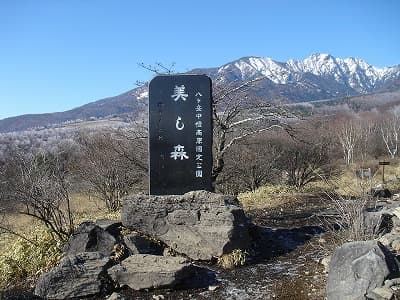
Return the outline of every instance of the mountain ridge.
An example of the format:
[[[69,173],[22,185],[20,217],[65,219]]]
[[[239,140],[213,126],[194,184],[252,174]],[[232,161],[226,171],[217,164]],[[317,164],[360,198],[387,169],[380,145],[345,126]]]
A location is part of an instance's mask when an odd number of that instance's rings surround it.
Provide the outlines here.
[[[229,83],[235,81],[246,81],[261,77],[263,78],[251,93],[268,101],[275,100],[291,103],[339,98],[400,89],[400,65],[380,68],[371,65],[359,58],[337,58],[329,54],[316,53],[302,60],[291,59],[286,62],[279,62],[267,57],[247,56],[225,64],[219,67],[193,69],[186,73],[203,74],[209,75],[213,80],[218,80],[219,84]],[[64,112],[24,115],[0,120],[0,132],[20,131],[30,128],[44,127],[76,120],[87,120],[93,118],[105,118],[113,115],[132,114],[134,118],[147,112],[148,97],[147,84],[113,97],[104,98]]]
[[[361,59],[352,57],[344,59],[340,58],[336,58],[329,54],[322,54],[316,53],[303,60],[297,60],[291,59],[286,62],[275,61],[268,57],[245,57],[224,65],[218,69],[217,74],[222,75],[227,71],[231,73],[240,73],[243,80],[250,80],[257,76],[264,76],[276,84],[287,84],[296,82],[306,73],[333,79],[339,83],[344,84],[360,93],[366,93],[371,92],[382,86],[392,78],[396,78],[400,77],[400,65],[380,68],[371,65]]]

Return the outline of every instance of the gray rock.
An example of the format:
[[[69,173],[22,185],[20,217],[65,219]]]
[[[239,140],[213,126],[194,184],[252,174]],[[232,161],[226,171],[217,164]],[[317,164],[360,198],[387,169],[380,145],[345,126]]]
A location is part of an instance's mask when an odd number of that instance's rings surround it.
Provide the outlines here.
[[[398,240],[399,235],[396,233],[388,233],[379,238],[379,242],[381,242],[384,246],[389,247],[391,247],[391,245],[397,238]]]
[[[397,238],[394,240],[393,241],[390,245],[393,250],[398,253],[399,251],[400,253],[400,238],[398,235]]]
[[[147,238],[137,233],[132,233],[125,236],[124,237],[124,242],[126,246],[130,253],[131,254],[147,254],[162,255],[163,251],[163,247],[159,244],[158,243]]]
[[[122,287],[127,286],[135,290],[139,290],[152,288],[171,287],[177,286],[186,278],[193,276],[193,267],[187,263],[187,260],[181,257],[167,257],[144,254],[137,254],[129,257],[119,264],[112,267],[108,270],[108,273],[114,281],[118,283]]]
[[[373,197],[384,198],[390,198],[392,195],[391,191],[389,189],[379,188],[372,188],[371,191],[371,195],[372,193]]]
[[[128,299],[124,296],[116,292],[115,292],[109,296],[106,300],[126,300]]]
[[[77,231],[69,239],[63,250],[67,255],[73,255],[84,252],[99,252],[105,255],[109,255],[113,252],[113,248],[117,241],[114,236],[109,233],[99,226],[92,222],[84,222],[78,226]]]
[[[87,252],[76,255],[67,256],[62,259],[57,267],[53,268],[50,272],[42,274],[39,279],[35,289],[35,294],[46,299],[63,299],[78,298],[99,295],[108,291],[110,287],[110,281],[106,271],[107,265],[110,259],[105,257],[100,253],[96,252]]]
[[[389,300],[393,299],[394,295],[394,293],[390,288],[382,287],[378,287],[369,292],[367,296],[369,298],[367,299],[376,300]]]
[[[393,216],[387,208],[383,208],[379,210],[368,210],[364,212],[364,226],[365,230],[370,232],[372,236],[373,233],[383,235],[381,234],[386,234],[392,231],[393,227],[393,223],[392,218]]]
[[[122,213],[122,221],[124,226],[157,238],[165,243],[175,251],[186,255],[195,260],[207,260],[230,252],[235,249],[246,249],[250,246],[249,227],[249,222],[235,197],[202,191],[196,191],[181,195],[159,196],[135,195],[126,198],[123,204]]]
[[[104,219],[100,219],[95,221],[95,225],[99,226],[100,227],[107,232],[112,235],[117,239],[119,238],[122,227],[122,221]]]
[[[378,287],[382,286],[386,278],[398,273],[398,267],[394,256],[380,243],[376,241],[360,241],[347,243],[336,249],[331,258],[329,269],[327,289],[327,300],[335,300],[339,299],[344,300],[350,300],[365,299],[366,294]]]

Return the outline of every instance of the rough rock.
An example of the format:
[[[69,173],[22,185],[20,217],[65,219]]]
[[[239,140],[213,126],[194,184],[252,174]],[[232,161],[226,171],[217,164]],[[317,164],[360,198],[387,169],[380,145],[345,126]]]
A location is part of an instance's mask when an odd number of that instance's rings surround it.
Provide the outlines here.
[[[124,296],[116,292],[112,293],[106,300],[126,300],[128,299]]]
[[[84,222],[78,226],[77,231],[69,239],[63,250],[68,255],[73,255],[84,252],[99,252],[105,255],[109,255],[113,252],[113,248],[117,241],[114,236],[109,233],[99,226],[92,222]]]
[[[114,281],[118,283],[122,287],[127,286],[135,290],[139,290],[152,288],[171,287],[177,286],[186,278],[193,276],[193,269],[191,265],[187,263],[187,259],[180,257],[167,257],[144,254],[137,254],[129,257],[119,264],[112,267],[108,270],[108,273]]]
[[[359,241],[355,242],[346,243],[336,249],[331,258],[329,269],[327,289],[327,300],[344,299],[342,300],[350,299],[354,300],[361,299],[365,299],[365,295],[376,288],[382,286],[386,278],[398,273],[398,267],[394,256],[380,243],[376,241]]]
[[[389,198],[393,195],[392,194],[389,189],[379,188],[374,188],[372,189],[371,190],[371,195],[372,193],[373,197],[384,198]]]
[[[35,294],[46,299],[60,299],[81,298],[91,296],[99,295],[108,291],[110,287],[110,281],[106,271],[110,259],[105,257],[101,253],[95,252],[87,252],[74,255],[70,255],[63,258],[57,267],[53,268],[50,272],[42,274],[39,279],[35,290]]]
[[[163,247],[158,243],[147,238],[137,233],[133,233],[125,236],[124,237],[124,242],[130,254],[147,254],[162,255],[163,251]]]
[[[385,234],[391,232],[393,228],[393,219],[392,221],[393,215],[391,211],[391,210],[385,207],[381,207],[377,209],[370,209],[365,211],[364,214],[364,226],[370,230],[378,234]]]
[[[122,227],[122,221],[104,219],[100,219],[95,221],[95,225],[99,226],[100,227],[107,232],[113,236],[118,239],[118,238],[120,235]]]
[[[392,232],[387,234],[386,234],[379,238],[379,242],[380,242],[385,246],[389,248],[398,253],[400,252],[400,238],[399,233]]]
[[[394,230],[398,230],[396,231],[400,232],[400,207],[393,207],[390,211],[391,214],[392,212],[393,218],[392,217],[393,226]]]
[[[238,200],[233,196],[217,194],[204,191],[196,191],[180,195],[158,196],[136,195],[130,196],[125,199],[122,210],[122,221],[124,226],[157,238],[165,243],[175,251],[186,255],[195,260],[207,260],[230,252],[235,249],[245,249],[249,247],[250,240],[248,227],[250,223],[240,206]]]
[[[393,240],[392,244],[391,242],[391,247],[394,251],[398,253],[399,251],[400,253],[400,237],[396,238],[398,239]]]
[[[394,293],[390,288],[382,287],[378,287],[369,292],[367,296],[369,298],[367,299],[376,300],[389,300],[393,299],[394,295]]]
[[[396,207],[392,209],[392,211],[393,215],[397,217],[397,219],[400,219],[400,207]]]

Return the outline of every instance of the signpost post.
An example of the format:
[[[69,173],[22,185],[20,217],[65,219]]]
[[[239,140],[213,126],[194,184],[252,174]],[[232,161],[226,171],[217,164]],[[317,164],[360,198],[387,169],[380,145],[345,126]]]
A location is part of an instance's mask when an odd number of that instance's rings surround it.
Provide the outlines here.
[[[384,185],[385,181],[384,177],[385,169],[385,165],[390,165],[390,162],[386,161],[380,161],[379,164],[380,165],[382,166],[382,186]]]
[[[157,195],[183,194],[189,191],[198,190],[206,190],[211,191],[212,151],[212,140],[211,79],[204,75],[164,75],[153,78],[149,85],[149,149],[150,195]]]

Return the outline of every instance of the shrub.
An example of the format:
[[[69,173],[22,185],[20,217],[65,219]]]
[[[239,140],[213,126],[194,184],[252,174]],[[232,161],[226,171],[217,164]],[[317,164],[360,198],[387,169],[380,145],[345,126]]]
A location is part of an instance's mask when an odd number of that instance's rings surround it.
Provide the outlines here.
[[[337,194],[335,195],[328,195],[329,200],[332,202],[334,210],[339,214],[326,226],[331,234],[333,244],[339,246],[350,241],[363,241],[378,238],[380,225],[382,220],[380,218],[372,219],[367,219],[365,213],[367,208],[371,206],[374,202],[374,200],[369,194],[354,198],[346,198]]]
[[[139,136],[139,133],[132,134],[132,136],[126,136],[127,132],[106,132],[91,134],[82,134],[76,138],[80,148],[80,156],[75,171],[78,178],[90,188],[88,192],[105,203],[107,208],[110,212],[117,211],[121,208],[122,202],[122,198],[136,189],[141,190],[147,174],[147,146],[144,138]]]
[[[63,153],[55,154],[48,152],[43,152],[36,154],[31,153],[27,154],[16,150],[8,159],[4,167],[0,169],[0,203],[13,202],[15,207],[20,207],[19,212],[41,222],[51,231],[53,235],[60,239],[67,240],[69,235],[73,233],[74,223],[73,216],[70,208],[69,183],[67,177],[69,170],[68,160]]]

